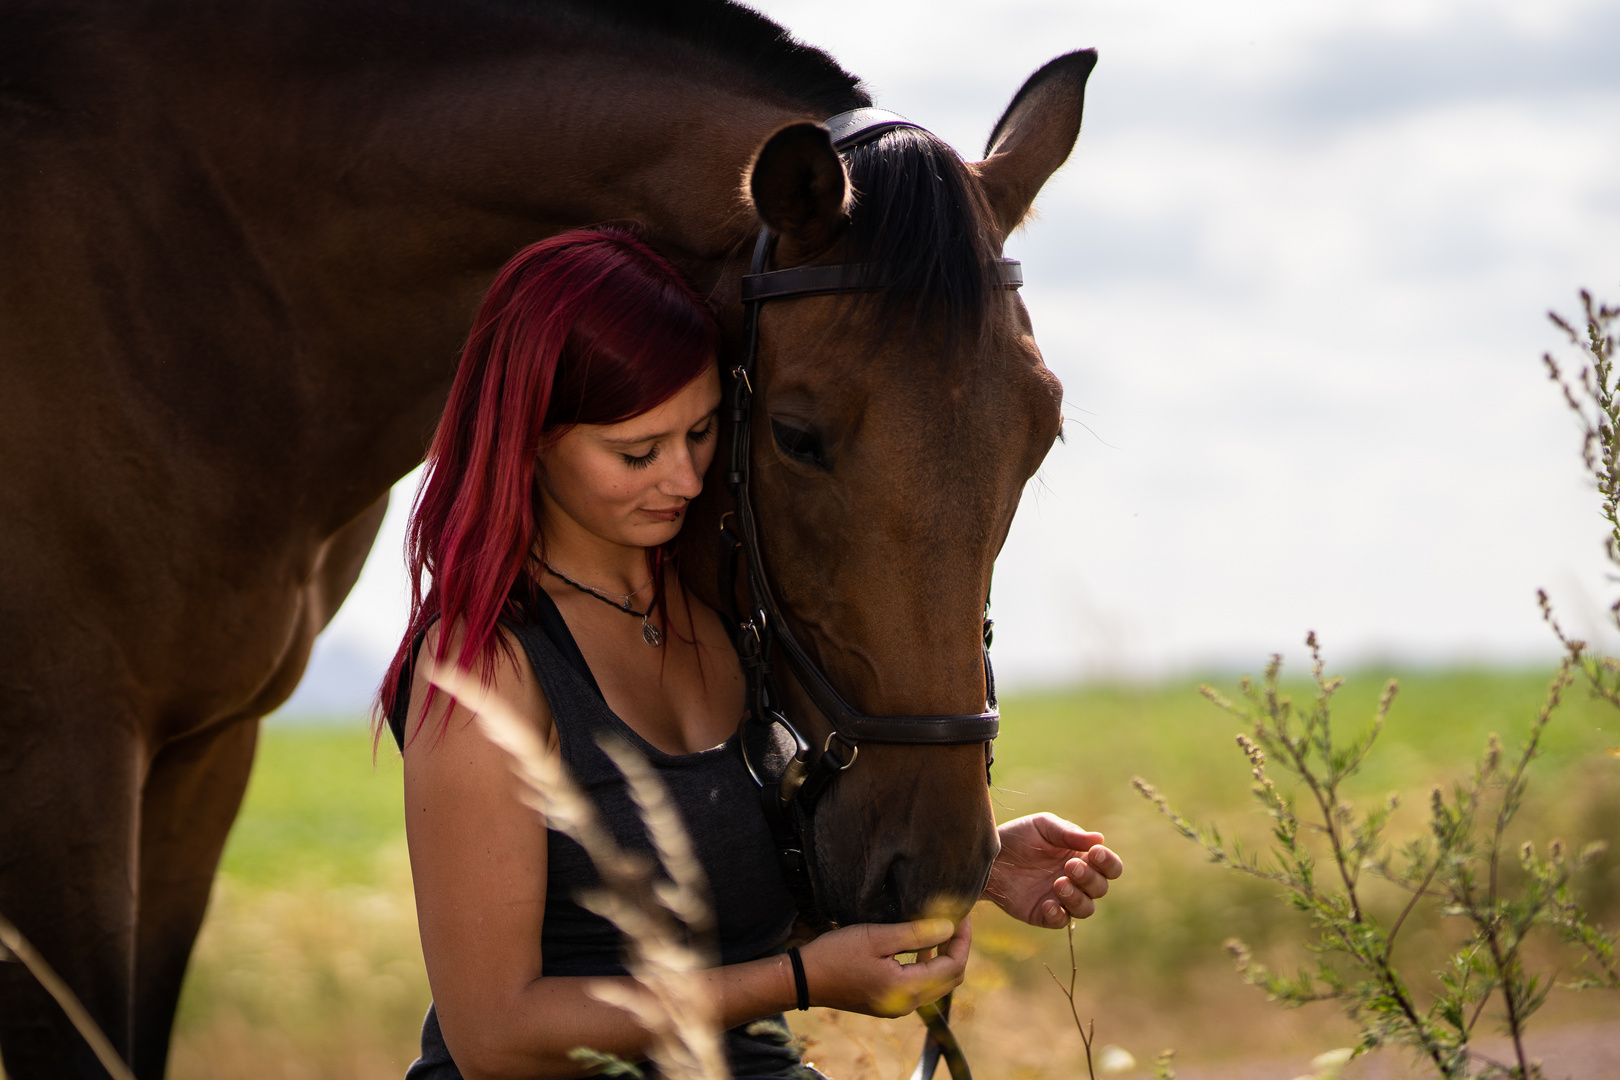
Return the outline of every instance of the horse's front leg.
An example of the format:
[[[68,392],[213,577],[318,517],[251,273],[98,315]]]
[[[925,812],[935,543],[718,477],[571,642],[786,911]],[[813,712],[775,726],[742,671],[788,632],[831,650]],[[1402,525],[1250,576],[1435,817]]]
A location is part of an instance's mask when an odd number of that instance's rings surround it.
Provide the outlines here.
[[[158,1080],[164,1073],[175,1012],[190,955],[205,914],[216,869],[246,789],[255,751],[260,718],[284,702],[302,678],[316,636],[329,622],[357,580],[390,501],[386,493],[322,544],[307,580],[303,582],[292,605],[292,628],[277,667],[239,715],[164,745],[152,760],[144,789],[141,814],[139,931],[137,944],[134,1067],[139,1080]]]
[[[25,654],[18,666],[0,672],[0,909],[80,1000],[122,1056],[131,1052],[135,944],[138,815],[144,756],[138,721],[115,705],[117,680],[58,660],[53,671]],[[10,1080],[56,1080],[106,1077],[87,1043],[78,1037],[66,1015],[20,962],[0,962],[0,1056]],[[83,658],[92,643],[56,641],[66,656]]]
[[[164,1076],[174,1015],[191,951],[205,915],[215,871],[247,785],[256,745],[259,722],[255,717],[222,723],[164,746],[155,757],[147,777],[142,804],[140,837],[139,916],[136,948],[133,1067],[139,1080],[156,1080]]]

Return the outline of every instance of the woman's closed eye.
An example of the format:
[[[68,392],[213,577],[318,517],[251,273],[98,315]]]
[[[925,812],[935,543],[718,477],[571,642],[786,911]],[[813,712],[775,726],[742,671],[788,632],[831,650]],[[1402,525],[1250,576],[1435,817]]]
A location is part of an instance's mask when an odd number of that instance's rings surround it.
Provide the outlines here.
[[[715,434],[716,426],[716,419],[712,415],[701,428],[688,431],[688,440],[695,444],[700,444],[706,441]]]
[[[660,444],[654,443],[645,454],[637,455],[626,453],[620,453],[627,466],[633,469],[639,469],[646,468],[657,458]]]

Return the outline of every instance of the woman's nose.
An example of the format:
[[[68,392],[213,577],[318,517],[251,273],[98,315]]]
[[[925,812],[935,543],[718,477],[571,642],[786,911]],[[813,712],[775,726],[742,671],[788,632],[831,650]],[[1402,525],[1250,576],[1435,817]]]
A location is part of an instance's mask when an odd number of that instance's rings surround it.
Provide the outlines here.
[[[664,494],[689,500],[695,498],[702,491],[702,480],[691,454],[687,453],[672,455],[671,470],[660,487]]]

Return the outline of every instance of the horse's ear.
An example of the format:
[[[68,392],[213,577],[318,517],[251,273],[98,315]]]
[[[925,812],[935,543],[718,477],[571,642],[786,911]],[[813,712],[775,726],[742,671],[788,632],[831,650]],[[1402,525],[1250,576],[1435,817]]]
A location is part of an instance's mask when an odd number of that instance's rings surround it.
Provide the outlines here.
[[[1067,53],[1046,64],[1027,80],[994,128],[987,143],[984,160],[969,166],[980,179],[1004,237],[1023,221],[1043,184],[1069,157],[1080,131],[1086,82],[1098,59],[1095,49]]]
[[[816,123],[800,122],[779,129],[762,145],[749,172],[748,186],[751,200],[762,221],[780,236],[778,249],[782,261],[788,265],[811,258],[828,248],[842,233],[848,222],[846,203],[849,186],[844,167],[833,146],[827,129]]]

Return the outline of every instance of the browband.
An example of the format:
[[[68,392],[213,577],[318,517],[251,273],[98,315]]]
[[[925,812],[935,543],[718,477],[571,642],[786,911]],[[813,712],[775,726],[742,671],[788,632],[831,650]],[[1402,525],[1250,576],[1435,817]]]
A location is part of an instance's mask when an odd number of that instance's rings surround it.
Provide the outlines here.
[[[881,290],[892,285],[895,274],[886,264],[846,263],[803,266],[745,275],[742,280],[741,295],[744,302],[799,296]],[[1003,257],[994,266],[997,283],[1003,289],[1018,289],[1024,284],[1020,261]]]
[[[896,113],[881,109],[868,107],[848,111],[835,115],[824,122],[836,150],[843,150],[872,141],[889,131],[901,128],[914,128],[918,130],[927,130]]]

